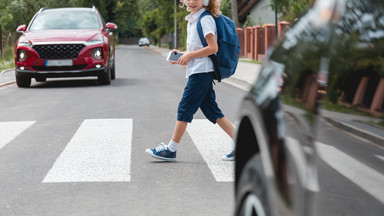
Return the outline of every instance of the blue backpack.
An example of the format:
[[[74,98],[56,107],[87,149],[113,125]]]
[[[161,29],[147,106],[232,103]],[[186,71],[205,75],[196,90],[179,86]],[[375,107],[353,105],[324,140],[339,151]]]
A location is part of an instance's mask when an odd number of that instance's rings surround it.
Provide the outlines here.
[[[214,17],[216,25],[217,30],[218,46],[218,51],[216,55],[214,54],[209,56],[213,63],[215,68],[215,78],[219,82],[223,79],[230,77],[234,74],[238,63],[238,57],[240,50],[239,38],[236,32],[236,28],[234,22],[229,18],[223,15],[219,15],[218,19]],[[206,11],[201,14],[198,20],[197,26],[197,30],[201,41],[204,47],[208,45],[204,37],[202,28],[201,23],[202,18],[207,15],[211,15],[211,12]]]

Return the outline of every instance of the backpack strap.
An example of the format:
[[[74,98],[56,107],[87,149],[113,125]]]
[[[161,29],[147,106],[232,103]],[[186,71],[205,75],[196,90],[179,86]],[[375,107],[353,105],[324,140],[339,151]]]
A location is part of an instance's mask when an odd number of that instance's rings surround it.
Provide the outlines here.
[[[201,42],[204,47],[208,46],[207,42],[204,36],[201,23],[201,19],[205,16],[207,15],[211,15],[211,13],[207,11],[204,11],[200,16],[197,23],[197,31],[200,38]],[[214,65],[215,71],[215,78],[217,78],[218,82],[221,82],[221,74],[220,74],[218,65],[216,55],[214,54],[207,56],[210,58]]]

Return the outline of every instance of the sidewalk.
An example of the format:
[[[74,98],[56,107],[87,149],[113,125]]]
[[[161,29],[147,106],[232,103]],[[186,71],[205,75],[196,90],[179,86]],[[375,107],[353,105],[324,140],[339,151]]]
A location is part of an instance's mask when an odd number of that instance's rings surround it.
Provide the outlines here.
[[[328,118],[323,118],[331,124],[339,128],[350,132],[363,138],[371,141],[375,143],[384,147],[384,129],[378,126],[372,124],[369,122],[376,122],[380,119],[376,118],[359,116],[333,112],[325,110],[320,111]],[[236,72],[233,76],[229,78],[222,81],[223,82],[231,85],[246,91],[249,91],[251,87],[255,81],[258,75],[262,65],[258,64],[250,63],[239,61]],[[0,87],[1,87],[15,83],[15,78],[14,69],[8,69],[0,72]],[[166,48],[162,48],[152,45],[147,49],[163,56],[166,58],[170,50]]]
[[[12,69],[8,69],[1,71],[0,72],[0,87],[1,87],[15,83],[15,74],[14,70],[15,70],[13,67]]]

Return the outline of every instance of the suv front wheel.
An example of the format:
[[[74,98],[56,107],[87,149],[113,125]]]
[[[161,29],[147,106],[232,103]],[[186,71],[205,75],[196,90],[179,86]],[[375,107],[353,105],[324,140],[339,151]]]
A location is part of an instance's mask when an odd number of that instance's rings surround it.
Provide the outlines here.
[[[257,155],[252,156],[245,166],[241,174],[237,187],[238,187],[236,197],[236,215],[243,216],[250,216],[254,215],[263,216],[270,215],[268,204],[267,192],[266,177],[263,172],[262,164],[260,154],[255,154]]]
[[[16,83],[18,87],[30,87],[31,83],[31,78],[29,77],[27,77],[16,75]]]

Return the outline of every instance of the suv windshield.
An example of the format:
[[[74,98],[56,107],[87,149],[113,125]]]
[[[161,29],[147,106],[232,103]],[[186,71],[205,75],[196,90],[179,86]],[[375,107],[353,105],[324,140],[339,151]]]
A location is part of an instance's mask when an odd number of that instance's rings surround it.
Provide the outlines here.
[[[60,29],[100,29],[100,22],[98,17],[96,13],[92,12],[76,11],[55,12],[51,11],[53,12],[48,12],[40,14],[37,16],[31,25],[30,30],[39,30]]]

